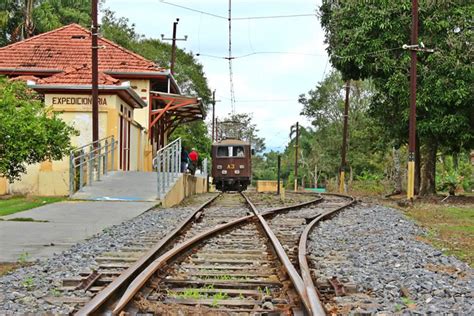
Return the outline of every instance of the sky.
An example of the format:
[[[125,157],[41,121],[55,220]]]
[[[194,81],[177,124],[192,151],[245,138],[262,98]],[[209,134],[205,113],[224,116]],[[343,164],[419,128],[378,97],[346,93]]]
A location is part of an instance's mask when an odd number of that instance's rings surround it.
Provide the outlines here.
[[[235,113],[252,113],[254,122],[259,130],[258,135],[265,139],[267,150],[283,151],[289,139],[290,127],[298,121],[303,125],[309,126],[309,121],[301,115],[302,105],[297,102],[299,95],[313,89],[329,70],[328,58],[325,49],[324,36],[316,12],[321,0],[233,0],[232,5],[232,18],[238,18],[285,15],[310,14],[314,15],[289,18],[251,19],[237,19],[232,21],[232,56],[241,56],[254,53],[271,52],[233,59],[233,81],[235,100]],[[232,111],[228,60],[221,58],[228,56],[228,19],[219,18],[173,6],[169,3],[227,17],[229,1],[221,0],[171,0],[167,1],[155,0],[107,0],[104,7],[109,8],[119,16],[128,18],[135,26],[137,32],[151,38],[171,37],[173,22],[179,17],[177,37],[182,38],[187,34],[187,41],[177,41],[178,48],[201,55],[195,58],[203,65],[210,89],[216,91],[216,117],[224,118]],[[211,115],[207,115],[209,124]]]

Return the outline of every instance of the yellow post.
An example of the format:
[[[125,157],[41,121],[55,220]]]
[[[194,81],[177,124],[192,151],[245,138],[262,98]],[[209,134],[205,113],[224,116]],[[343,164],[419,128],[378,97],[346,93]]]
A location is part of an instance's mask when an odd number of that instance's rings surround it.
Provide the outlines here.
[[[415,170],[415,163],[412,159],[411,161],[408,161],[408,172],[407,191],[407,199],[410,200],[414,198],[414,190]]]
[[[294,181],[294,191],[297,192],[298,190],[297,185],[298,187],[297,180],[296,178]]]
[[[340,172],[339,183],[339,193],[343,194],[344,192],[345,194],[345,171],[341,170]]]

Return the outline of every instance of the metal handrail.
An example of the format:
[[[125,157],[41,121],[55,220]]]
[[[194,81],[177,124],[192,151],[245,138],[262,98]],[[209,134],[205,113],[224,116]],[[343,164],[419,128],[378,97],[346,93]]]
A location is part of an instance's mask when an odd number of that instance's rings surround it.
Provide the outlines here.
[[[113,135],[74,149],[70,151],[69,163],[70,167],[69,178],[70,185],[69,192],[71,197],[76,191],[81,191],[85,184],[92,185],[93,181],[100,181],[101,175],[107,175],[108,171],[114,170],[115,147],[118,144]]]
[[[181,146],[182,142],[180,137],[164,147],[158,150],[154,159],[153,160],[153,165],[157,173],[157,194],[160,199],[165,196],[169,187],[176,181],[179,176],[181,172]]]
[[[114,139],[114,135],[111,135],[92,142],[87,144],[80,147],[78,147],[74,148],[71,152],[75,152],[79,151],[84,148],[86,148],[92,146],[97,143],[100,143],[106,140],[111,139],[113,140]]]

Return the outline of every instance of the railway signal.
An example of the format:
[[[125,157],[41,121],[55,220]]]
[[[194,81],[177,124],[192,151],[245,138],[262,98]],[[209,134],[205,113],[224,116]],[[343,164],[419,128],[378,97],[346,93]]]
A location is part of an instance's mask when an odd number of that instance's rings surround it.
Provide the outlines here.
[[[298,189],[297,190],[298,182],[297,184],[298,178],[298,158],[299,138],[299,122],[296,122],[296,125],[291,126],[290,133],[290,140],[293,135],[294,132],[296,134],[295,141],[295,163],[294,168],[295,170],[294,175],[294,189],[295,193]]]

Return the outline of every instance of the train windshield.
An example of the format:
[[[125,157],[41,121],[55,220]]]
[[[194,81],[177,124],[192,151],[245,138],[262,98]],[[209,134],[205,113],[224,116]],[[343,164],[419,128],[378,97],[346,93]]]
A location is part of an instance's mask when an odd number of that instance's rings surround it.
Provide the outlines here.
[[[217,149],[217,156],[220,157],[244,157],[244,147],[242,146],[219,146]]]

